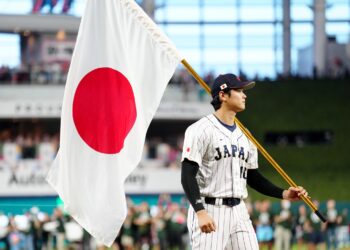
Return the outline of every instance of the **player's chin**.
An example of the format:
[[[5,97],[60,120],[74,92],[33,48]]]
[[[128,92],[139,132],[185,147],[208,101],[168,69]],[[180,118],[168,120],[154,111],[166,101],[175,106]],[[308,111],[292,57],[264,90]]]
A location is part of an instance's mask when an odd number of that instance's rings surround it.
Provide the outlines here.
[[[242,105],[242,106],[238,108],[238,112],[244,111],[245,109],[245,105]]]

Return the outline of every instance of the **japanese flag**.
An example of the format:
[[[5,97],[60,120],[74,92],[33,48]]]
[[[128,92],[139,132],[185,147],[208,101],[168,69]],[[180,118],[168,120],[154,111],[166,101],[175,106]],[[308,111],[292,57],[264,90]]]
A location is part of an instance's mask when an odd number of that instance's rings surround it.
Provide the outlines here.
[[[56,158],[46,178],[64,202],[65,208],[76,221],[98,240],[107,245],[111,245],[116,237],[125,219],[127,210],[123,183],[140,161],[147,129],[158,107],[165,88],[181,59],[175,48],[169,40],[133,0],[87,0],[86,8],[81,22],[64,93],[61,121],[60,148]]]

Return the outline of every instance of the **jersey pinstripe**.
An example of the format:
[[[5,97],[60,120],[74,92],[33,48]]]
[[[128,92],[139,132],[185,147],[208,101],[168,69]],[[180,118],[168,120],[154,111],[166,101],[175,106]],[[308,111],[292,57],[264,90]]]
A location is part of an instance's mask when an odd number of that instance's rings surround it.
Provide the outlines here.
[[[217,224],[217,230],[209,234],[203,233],[199,229],[197,217],[192,207],[189,208],[188,217],[187,221],[192,250],[210,250],[215,249],[222,250],[220,249],[231,250],[258,250],[259,248],[258,243],[253,226],[245,205],[243,202],[234,207],[222,206],[216,206],[205,204],[205,208],[207,211]]]
[[[232,132],[222,125],[215,116],[212,114],[201,119],[187,128],[184,141],[182,160],[186,158],[199,164],[199,170],[196,177],[199,187],[201,196],[221,198],[225,197],[246,198],[247,194],[246,184],[247,170],[258,168],[258,155],[256,147],[249,140],[238,127]]]
[[[247,177],[247,170],[258,168],[257,149],[248,139],[238,127],[232,132],[221,123],[218,120],[213,114],[204,117],[187,128],[185,135],[182,160],[187,159],[195,162],[199,165],[199,169],[196,178],[200,191],[202,197],[211,197],[218,198],[233,197],[243,199],[247,197],[246,181]],[[190,236],[191,245],[191,249],[196,250],[224,249],[229,250],[233,249],[246,250],[258,250],[258,244],[256,236],[244,202],[239,203],[241,204],[232,207],[223,205],[213,205],[204,203],[205,209],[215,222],[217,226],[217,230],[208,234],[201,232],[198,223],[198,219],[191,205],[189,209],[187,222]]]

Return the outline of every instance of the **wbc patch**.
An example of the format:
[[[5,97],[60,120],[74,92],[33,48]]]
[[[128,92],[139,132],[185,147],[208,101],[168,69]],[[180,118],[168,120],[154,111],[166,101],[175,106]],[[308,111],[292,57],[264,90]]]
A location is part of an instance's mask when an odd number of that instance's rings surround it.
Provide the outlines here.
[[[227,88],[227,84],[222,84],[220,87],[221,91],[222,90]]]

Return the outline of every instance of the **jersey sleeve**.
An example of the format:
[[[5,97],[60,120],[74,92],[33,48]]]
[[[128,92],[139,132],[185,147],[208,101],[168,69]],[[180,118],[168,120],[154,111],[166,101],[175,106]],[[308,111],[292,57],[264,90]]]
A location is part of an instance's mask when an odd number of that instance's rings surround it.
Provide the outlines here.
[[[200,167],[202,164],[203,157],[204,155],[207,147],[206,138],[204,131],[198,131],[195,126],[191,126],[186,130],[185,135],[183,147],[182,157],[181,161],[182,161],[186,158],[191,161],[196,162]]]
[[[258,151],[256,146],[249,140],[250,149],[249,150],[249,157],[247,161],[247,169],[257,169],[258,167]]]

